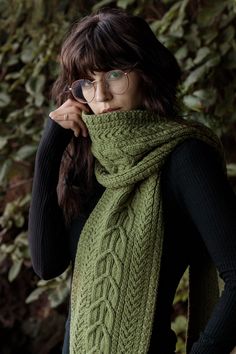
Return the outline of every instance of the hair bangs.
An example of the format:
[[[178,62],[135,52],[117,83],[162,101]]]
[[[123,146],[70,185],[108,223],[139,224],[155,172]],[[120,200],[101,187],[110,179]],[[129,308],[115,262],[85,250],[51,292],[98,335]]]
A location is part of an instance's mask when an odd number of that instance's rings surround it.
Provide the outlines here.
[[[102,71],[106,72],[112,69],[120,69],[125,70],[129,69],[134,66],[134,53],[130,54],[130,47],[125,43],[120,43],[115,39],[119,36],[114,36],[108,31],[101,30],[98,22],[97,25],[92,31],[88,31],[84,36],[84,40],[80,44],[79,50],[74,51],[75,55],[71,59],[72,72],[76,75],[75,79],[83,78],[89,76],[89,74]]]

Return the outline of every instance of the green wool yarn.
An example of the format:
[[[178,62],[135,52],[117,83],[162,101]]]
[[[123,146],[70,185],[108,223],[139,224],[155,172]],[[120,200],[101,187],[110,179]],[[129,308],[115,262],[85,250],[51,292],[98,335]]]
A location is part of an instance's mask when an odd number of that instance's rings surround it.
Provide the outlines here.
[[[82,231],[78,245],[72,282],[71,303],[70,354],[144,354],[148,352],[154,315],[155,310],[155,301],[158,291],[163,239],[163,222],[161,189],[160,184],[162,167],[168,156],[178,144],[189,138],[200,138],[220,151],[221,147],[219,140],[211,130],[197,123],[190,123],[182,119],[170,120],[147,111],[137,110],[125,112],[114,112],[98,115],[87,115],[83,114],[82,118],[86,124],[92,143],[92,152],[96,159],[95,172],[98,182],[107,188],[95,208],[90,215]],[[217,295],[215,272],[214,266],[205,279],[207,286],[201,294],[210,311],[209,303],[215,302]],[[211,282],[215,290],[215,296],[210,292]],[[189,331],[194,339],[193,330]],[[203,326],[203,320],[198,320]]]

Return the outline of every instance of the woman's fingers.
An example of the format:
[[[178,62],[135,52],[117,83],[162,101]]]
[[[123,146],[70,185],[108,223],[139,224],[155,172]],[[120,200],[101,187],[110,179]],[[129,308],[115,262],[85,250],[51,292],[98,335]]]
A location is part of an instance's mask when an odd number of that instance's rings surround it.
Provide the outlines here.
[[[49,116],[60,125],[64,128],[67,129],[72,129],[74,133],[74,134],[77,138],[80,134],[84,137],[87,137],[88,135],[87,127],[81,118],[82,110],[90,111],[86,105],[69,99],[58,108],[54,111],[50,112]]]
[[[89,109],[87,105],[83,103],[81,103],[75,100],[71,99],[67,99],[61,106],[57,108],[57,110],[61,108],[71,107],[72,106],[76,107],[82,111],[90,112],[89,111]]]
[[[72,129],[74,132],[75,136],[77,136],[78,137],[81,131],[82,136],[87,137],[88,134],[86,125],[85,124],[82,120],[81,117],[81,112],[80,114],[72,112],[68,112],[70,113],[65,113],[57,115],[51,115],[51,118],[54,120],[64,128],[67,129]]]

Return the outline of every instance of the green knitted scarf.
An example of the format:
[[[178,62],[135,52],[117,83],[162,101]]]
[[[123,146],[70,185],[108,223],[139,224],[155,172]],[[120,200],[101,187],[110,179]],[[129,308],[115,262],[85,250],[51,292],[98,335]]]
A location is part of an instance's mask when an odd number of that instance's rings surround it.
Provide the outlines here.
[[[107,188],[84,226],[78,245],[72,282],[71,305],[70,354],[144,354],[148,352],[154,316],[155,309],[155,301],[159,288],[159,276],[161,263],[163,236],[163,219],[160,180],[163,165],[174,148],[186,139],[194,137],[201,139],[220,150],[220,144],[217,138],[208,128],[182,120],[171,121],[150,112],[138,110],[136,111],[108,113],[99,115],[82,115],[92,141],[92,152],[96,159],[95,172],[98,181]],[[207,309],[197,309],[198,317],[195,324],[197,333],[205,323],[211,309],[210,304],[216,300],[209,289],[217,290],[215,272],[203,272],[207,279],[201,279],[199,290],[201,303],[206,304]],[[194,331],[189,334],[194,339]]]

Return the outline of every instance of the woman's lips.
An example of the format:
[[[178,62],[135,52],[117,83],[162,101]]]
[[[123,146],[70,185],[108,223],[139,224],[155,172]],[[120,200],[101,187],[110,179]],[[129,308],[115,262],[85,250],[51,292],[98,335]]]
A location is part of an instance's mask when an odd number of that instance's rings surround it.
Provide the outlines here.
[[[116,111],[120,109],[120,107],[116,108],[111,108],[105,109],[101,112],[103,113],[106,113]]]

